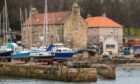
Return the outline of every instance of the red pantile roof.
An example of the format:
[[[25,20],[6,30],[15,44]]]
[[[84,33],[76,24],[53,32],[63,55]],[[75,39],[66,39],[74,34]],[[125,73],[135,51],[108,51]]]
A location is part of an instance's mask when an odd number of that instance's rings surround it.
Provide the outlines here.
[[[66,12],[56,12],[48,13],[48,24],[64,24],[65,21],[70,14],[70,12],[68,11]],[[35,15],[34,15],[30,18],[25,21],[25,24],[28,25],[44,25],[45,24],[44,21],[45,13],[39,13]]]
[[[113,27],[118,28],[123,28],[123,26],[112,20],[106,17],[100,16],[98,17],[90,17],[86,19],[86,23],[87,22],[89,28],[115,28]]]

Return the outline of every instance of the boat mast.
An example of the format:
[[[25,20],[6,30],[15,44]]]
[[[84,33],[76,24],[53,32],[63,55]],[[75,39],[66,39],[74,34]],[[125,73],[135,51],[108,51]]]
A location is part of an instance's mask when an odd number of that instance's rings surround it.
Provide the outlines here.
[[[3,42],[4,44],[6,39],[5,38],[5,7],[3,7],[2,16],[3,14],[2,21],[3,21],[2,28],[3,38]]]
[[[20,7],[20,23],[22,29],[23,27],[23,20],[22,9]]]
[[[28,37],[30,41],[29,42],[29,46],[32,46],[32,40],[31,36],[32,32],[31,34],[32,28],[32,10],[31,12],[32,8],[32,1],[29,3],[31,3],[30,8],[29,18],[28,31]]]
[[[27,16],[27,9],[25,7],[25,33],[26,31],[25,35],[26,33],[25,38],[26,42],[25,40],[26,44],[25,42],[26,46],[27,44],[28,39],[27,38],[29,37],[28,30],[28,28],[29,30],[28,25],[26,21],[28,17]]]
[[[54,28],[54,13],[52,12],[52,24],[53,30]],[[56,40],[55,36],[56,38],[56,34],[51,36],[54,36],[50,39],[52,39],[52,43],[53,45],[54,39]],[[52,6],[52,10],[53,12],[54,11],[53,8]]]
[[[7,8],[7,4],[6,0],[5,1],[5,39],[7,43],[7,37],[8,25],[8,13]]]
[[[23,20],[22,9],[20,7],[20,21],[21,29],[21,33],[23,36],[23,31],[22,33],[23,29]]]
[[[2,23],[1,20],[1,16],[2,16],[0,12],[0,34],[2,34],[1,23]]]
[[[7,42],[8,42],[8,38],[12,39],[8,36],[12,36],[10,35],[6,35],[8,34],[8,30],[11,31],[11,29],[9,23],[8,14],[7,5],[7,1],[5,0],[3,10],[3,33],[4,39],[4,43]]]
[[[3,35],[2,34],[2,28],[1,23],[2,25],[2,19],[1,21],[2,17],[2,14],[0,12],[0,35]],[[0,39],[0,44],[2,40],[3,39]],[[0,36],[0,37],[1,37],[2,36]]]
[[[48,37],[48,13],[47,0],[45,0],[45,10],[44,23],[44,31],[45,29],[44,33],[44,37],[47,37],[46,38],[46,44],[48,45],[49,44]],[[46,35],[47,36],[45,36],[45,35]]]

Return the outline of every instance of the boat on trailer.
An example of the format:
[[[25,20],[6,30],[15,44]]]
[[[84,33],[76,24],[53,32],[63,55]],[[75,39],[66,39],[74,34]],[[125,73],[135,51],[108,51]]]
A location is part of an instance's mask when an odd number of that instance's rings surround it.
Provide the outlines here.
[[[54,59],[65,59],[72,58],[74,54],[73,50],[70,48],[64,46],[64,44],[60,43],[56,43],[58,44],[50,45],[49,45],[48,49],[50,49],[46,51],[51,51],[53,56],[54,56]]]
[[[46,51],[46,48],[42,47],[38,48],[35,48],[31,49],[30,54],[31,57],[38,58],[42,57],[45,58],[43,57],[48,58],[52,58],[53,57],[51,53]]]
[[[11,55],[13,52],[14,51],[6,46],[1,46],[0,49],[0,57],[5,56],[11,56]]]
[[[15,51],[12,55],[13,60],[14,59],[23,58],[27,58],[31,55],[30,54],[29,50],[25,50],[21,47],[18,47],[18,49],[17,47]]]

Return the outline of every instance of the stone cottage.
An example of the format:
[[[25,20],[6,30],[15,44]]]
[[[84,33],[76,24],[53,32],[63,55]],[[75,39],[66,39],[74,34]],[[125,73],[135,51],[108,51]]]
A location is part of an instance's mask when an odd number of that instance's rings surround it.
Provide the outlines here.
[[[68,45],[73,45],[70,47],[78,48],[76,47],[81,48],[86,48],[87,44],[87,33],[88,27],[87,29],[87,24],[83,18],[81,17],[80,12],[80,8],[77,3],[74,3],[73,6],[71,15],[69,16],[65,23],[64,28],[64,43]]]
[[[113,36],[116,41],[118,41],[119,44],[122,44],[123,40],[123,26],[112,20],[107,17],[105,16],[107,15],[102,15],[104,16],[92,17],[88,17],[86,20],[86,21],[88,25],[88,43],[91,44],[97,44],[97,45],[103,42],[108,38],[111,36]]]
[[[45,46],[48,42],[48,44],[53,43],[59,42],[63,42],[63,37],[64,23],[67,18],[70,14],[70,12],[66,11],[68,12],[57,12],[47,13],[48,19],[48,23],[45,23],[44,19],[45,17],[45,13],[32,13],[31,11],[32,15],[31,18],[27,19],[24,25],[23,24],[22,33],[22,41],[23,45],[28,46]],[[38,11],[34,8],[32,8],[32,11]],[[47,30],[46,28],[47,25]],[[46,38],[47,36],[47,40]]]
[[[47,13],[48,19],[47,23],[45,23],[44,19],[46,14],[44,13],[38,13],[36,9],[34,8],[31,9],[31,17],[25,21],[24,25],[23,23],[22,34],[22,41],[23,45],[28,46],[46,46],[47,44],[61,42],[72,47],[86,47],[87,43],[87,27],[86,23],[82,17],[80,15],[80,6],[79,8],[78,4],[74,3],[73,8],[72,6],[72,11],[58,12]],[[47,25],[47,29],[46,27]]]

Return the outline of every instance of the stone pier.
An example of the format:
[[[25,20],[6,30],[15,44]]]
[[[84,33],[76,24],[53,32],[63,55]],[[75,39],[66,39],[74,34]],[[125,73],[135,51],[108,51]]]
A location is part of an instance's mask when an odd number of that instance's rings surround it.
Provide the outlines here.
[[[104,77],[108,79],[116,79],[116,70],[115,66],[99,66],[101,67],[97,67],[98,74],[99,74]]]
[[[85,82],[90,81],[96,81],[97,79],[97,73],[96,68],[68,68],[65,66],[58,66],[60,67],[51,66],[32,64],[14,64],[10,63],[8,64],[4,63],[0,63],[0,75],[3,76],[13,76],[18,77],[35,78],[50,80],[65,81],[69,81],[73,82],[72,81],[76,82],[87,81]]]

